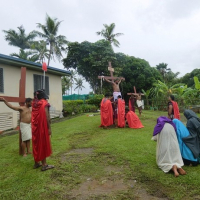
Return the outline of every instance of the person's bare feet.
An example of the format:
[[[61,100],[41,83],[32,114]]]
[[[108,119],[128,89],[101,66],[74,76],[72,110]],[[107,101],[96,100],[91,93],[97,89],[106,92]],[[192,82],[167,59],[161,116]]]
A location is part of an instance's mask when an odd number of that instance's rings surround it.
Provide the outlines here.
[[[177,166],[175,165],[173,165],[172,170],[174,172],[174,176],[177,177],[179,176],[179,174],[177,170]]]
[[[32,154],[32,152],[27,152],[27,154]]]
[[[27,157],[27,156],[26,152],[24,155],[23,153],[23,157]]]
[[[186,173],[182,168],[178,168],[178,172],[182,175],[186,175]]]

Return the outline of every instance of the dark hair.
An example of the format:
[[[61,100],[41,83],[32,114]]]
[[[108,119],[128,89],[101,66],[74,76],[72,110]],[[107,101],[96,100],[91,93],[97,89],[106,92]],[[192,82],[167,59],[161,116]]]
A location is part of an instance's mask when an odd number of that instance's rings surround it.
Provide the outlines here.
[[[122,98],[122,96],[120,95],[118,95],[118,98]]]
[[[107,93],[106,95],[105,93],[105,97],[108,97],[111,96]]]
[[[26,98],[25,101],[25,103],[28,103],[32,101],[32,98]]]
[[[38,97],[36,98],[40,100],[41,99],[48,99],[48,97],[43,89],[39,89],[41,90],[36,90],[38,91],[34,92],[34,96]]]
[[[174,99],[174,95],[170,95],[171,100],[174,101],[175,97]]]
[[[125,112],[129,112],[129,108],[127,106],[125,109]]]

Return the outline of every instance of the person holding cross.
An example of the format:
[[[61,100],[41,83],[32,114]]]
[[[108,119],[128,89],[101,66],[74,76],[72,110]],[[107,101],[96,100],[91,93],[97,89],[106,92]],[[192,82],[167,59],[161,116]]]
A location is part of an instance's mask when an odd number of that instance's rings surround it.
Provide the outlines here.
[[[113,89],[113,93],[114,101],[117,100],[119,95],[121,96],[121,92],[120,91],[119,85],[123,79],[124,78],[119,78],[114,81],[115,80],[111,80],[111,81],[105,77],[103,78],[108,82],[112,84]]]
[[[0,101],[2,101],[10,108],[16,111],[19,111],[20,113],[20,128],[22,141],[21,145],[22,149],[22,153],[25,158],[28,155],[26,154],[31,154],[30,147],[30,141],[32,137],[31,126],[31,106],[32,100],[31,98],[27,98],[25,101],[25,106],[14,106],[8,102],[2,97],[0,97]]]

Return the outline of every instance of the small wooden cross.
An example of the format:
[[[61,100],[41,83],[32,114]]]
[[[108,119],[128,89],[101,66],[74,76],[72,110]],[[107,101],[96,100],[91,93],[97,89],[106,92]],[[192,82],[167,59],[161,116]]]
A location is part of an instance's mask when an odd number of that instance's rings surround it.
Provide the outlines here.
[[[136,87],[134,85],[133,90],[134,88],[134,93],[127,93],[127,95],[133,95],[138,96],[139,93],[136,92]],[[139,94],[143,95],[145,94],[141,93]]]
[[[106,78],[108,80],[117,80],[118,79],[125,80],[125,78],[121,77],[115,77],[113,76],[114,68],[112,68],[111,62],[107,62],[109,63],[108,69],[110,72],[110,76],[98,76],[98,79]]]

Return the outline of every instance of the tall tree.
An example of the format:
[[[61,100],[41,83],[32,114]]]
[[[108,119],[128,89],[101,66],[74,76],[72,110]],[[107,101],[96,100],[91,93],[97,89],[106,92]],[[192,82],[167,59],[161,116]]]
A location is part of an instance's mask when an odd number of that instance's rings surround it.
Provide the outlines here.
[[[72,68],[76,70],[77,70],[78,74],[82,75],[85,79],[90,85],[95,93],[99,93],[97,92],[100,91],[100,81],[96,78],[100,75],[104,75],[108,74],[107,65],[108,67],[108,61],[112,61],[116,60],[114,53],[108,41],[102,40],[101,40],[94,43],[91,43],[87,41],[80,43],[77,42],[69,43],[68,48],[68,52],[67,56],[63,61],[63,65],[68,69]]]
[[[86,87],[83,86],[83,82],[82,78],[78,77],[80,78],[75,78],[76,83],[74,84],[76,84],[76,88],[74,90],[78,89],[78,93],[79,95],[79,90],[83,90],[81,89]]]
[[[108,41],[110,42],[108,43],[115,45],[113,46],[119,47],[120,44],[118,40],[116,40],[116,36],[117,37],[121,35],[123,35],[123,33],[115,33],[114,35],[115,23],[111,23],[110,25],[104,24],[103,23],[104,29],[100,30],[102,31],[97,32],[96,31],[97,35],[101,35],[102,36]]]
[[[31,50],[32,48],[37,55],[38,55],[39,59],[39,60],[42,64],[45,60],[45,57],[48,61],[49,55],[49,51],[46,46],[46,42],[42,40],[40,41],[35,41],[31,46]]]
[[[52,18],[47,15],[46,14],[46,19],[45,24],[37,23],[37,27],[41,29],[42,31],[43,32],[35,31],[33,32],[46,41],[46,43],[50,45],[49,50],[48,63],[48,67],[51,59],[55,57],[60,61],[63,56],[62,57],[62,52],[66,52],[67,51],[66,47],[68,43],[65,36],[61,35],[58,35],[58,31],[61,23],[63,21],[58,21],[58,19],[56,18]]]
[[[18,28],[18,31],[16,31],[12,29],[8,30],[9,31],[4,30],[2,31],[6,34],[5,36],[5,40],[9,42],[8,43],[9,45],[19,47],[19,48],[24,50],[26,49],[30,49],[30,47],[36,36],[36,32],[35,34],[34,31],[33,31],[28,34],[25,33],[25,30],[23,26],[16,27]]]
[[[170,68],[167,68],[168,64],[164,63],[158,63],[160,64],[156,65],[156,69],[160,72],[163,78],[163,80],[165,80],[165,76],[167,72],[171,70]]]

